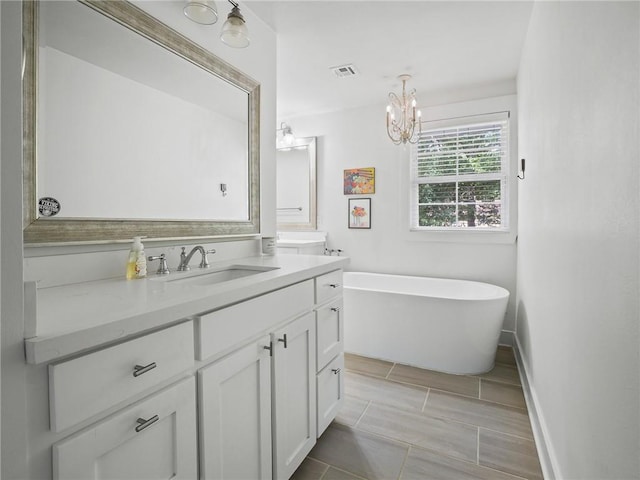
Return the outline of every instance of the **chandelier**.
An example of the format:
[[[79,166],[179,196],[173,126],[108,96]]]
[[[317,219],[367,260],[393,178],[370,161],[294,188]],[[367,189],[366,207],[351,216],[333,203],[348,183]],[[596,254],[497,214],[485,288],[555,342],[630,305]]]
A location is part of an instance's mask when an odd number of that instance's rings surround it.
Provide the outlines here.
[[[402,81],[402,93],[400,97],[393,92],[389,93],[389,104],[386,110],[386,123],[388,135],[392,142],[397,145],[408,142],[413,144],[417,143],[421,129],[421,112],[416,107],[415,88],[406,93],[406,82],[411,79],[411,75],[404,74],[397,77]]]

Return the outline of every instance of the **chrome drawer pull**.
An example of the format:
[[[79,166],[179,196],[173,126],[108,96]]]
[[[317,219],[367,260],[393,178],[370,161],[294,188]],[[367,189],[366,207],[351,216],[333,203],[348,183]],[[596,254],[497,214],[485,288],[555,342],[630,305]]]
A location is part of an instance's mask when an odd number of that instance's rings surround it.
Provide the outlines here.
[[[334,368],[336,369],[331,369],[332,372],[337,375],[338,374],[342,371],[341,370],[340,368]]]
[[[287,334],[284,334],[282,339],[278,339],[279,342],[283,342],[284,344],[284,348],[287,348],[288,344],[287,343]]]
[[[333,312],[339,312],[340,310],[340,308],[338,307],[333,307],[329,309]]]
[[[335,289],[336,288],[341,287],[341,284],[337,284],[338,283],[334,284],[329,284],[328,286]]]
[[[145,366],[140,365],[136,365],[134,366],[133,377],[137,377],[153,369],[157,366],[155,362],[153,362]]]
[[[139,432],[150,426],[155,423],[159,420],[159,416],[158,415],[154,415],[154,416],[148,419],[139,418],[135,421],[138,425],[134,428],[136,432]]]

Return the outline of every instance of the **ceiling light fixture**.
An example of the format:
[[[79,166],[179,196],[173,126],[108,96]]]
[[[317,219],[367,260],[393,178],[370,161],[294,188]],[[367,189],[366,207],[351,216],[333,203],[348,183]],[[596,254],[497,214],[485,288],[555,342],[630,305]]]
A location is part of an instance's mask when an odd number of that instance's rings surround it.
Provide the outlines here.
[[[197,23],[205,25],[211,25],[216,23],[218,19],[217,9],[213,0],[188,0],[184,8],[184,13],[187,18]]]
[[[413,144],[417,143],[421,129],[421,112],[416,109],[417,102],[415,96],[416,91],[413,89],[407,93],[406,90],[406,83],[412,76],[407,74],[398,75],[398,79],[402,81],[402,93],[400,97],[393,92],[389,93],[389,104],[386,109],[386,123],[388,135],[392,142],[397,145],[408,142]],[[416,123],[419,129],[416,131]]]
[[[238,4],[231,0],[227,0],[234,6],[228,15],[227,19],[222,28],[220,39],[227,45],[234,48],[244,48],[249,45],[250,41],[248,30],[245,20],[240,12]]]

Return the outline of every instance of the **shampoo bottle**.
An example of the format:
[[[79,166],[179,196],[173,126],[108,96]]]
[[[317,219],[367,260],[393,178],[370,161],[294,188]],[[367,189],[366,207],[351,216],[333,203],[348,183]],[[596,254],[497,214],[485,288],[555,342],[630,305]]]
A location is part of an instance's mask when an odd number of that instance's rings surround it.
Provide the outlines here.
[[[146,259],[144,252],[144,247],[141,241],[141,237],[134,237],[134,241],[128,256],[126,271],[126,279],[128,280],[146,277],[147,270]]]

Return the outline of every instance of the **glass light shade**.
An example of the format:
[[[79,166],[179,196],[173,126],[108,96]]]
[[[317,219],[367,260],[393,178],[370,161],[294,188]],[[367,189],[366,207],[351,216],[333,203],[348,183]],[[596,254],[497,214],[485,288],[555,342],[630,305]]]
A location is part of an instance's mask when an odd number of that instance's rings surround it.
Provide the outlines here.
[[[289,130],[290,131],[284,133],[283,138],[285,145],[290,146],[294,144],[295,138],[291,131]]]
[[[244,48],[249,45],[250,41],[247,28],[244,19],[240,13],[238,8],[234,6],[222,28],[220,39],[227,45],[234,48]]]
[[[292,147],[296,141],[296,139],[292,132],[291,127],[284,122],[282,122],[279,129],[276,132],[276,138],[277,148],[281,149],[285,147]]]
[[[213,0],[189,0],[184,7],[184,14],[191,20],[197,23],[205,25],[211,25],[216,23],[218,18],[217,10]]]

